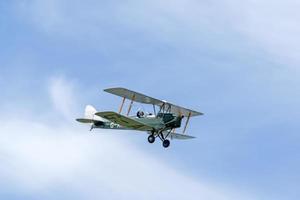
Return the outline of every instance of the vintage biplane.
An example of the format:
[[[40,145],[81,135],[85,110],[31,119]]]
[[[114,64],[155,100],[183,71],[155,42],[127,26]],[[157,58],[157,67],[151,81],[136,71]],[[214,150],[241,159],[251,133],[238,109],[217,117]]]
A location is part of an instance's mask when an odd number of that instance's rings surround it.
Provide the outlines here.
[[[99,112],[93,107],[89,105],[85,107],[85,117],[76,120],[82,123],[87,123],[91,125],[91,130],[95,128],[126,130],[134,130],[147,132],[149,134],[148,139],[148,143],[154,143],[157,136],[162,141],[163,147],[167,148],[170,144],[169,139],[191,139],[196,137],[185,134],[190,118],[199,115],[203,115],[203,113],[184,108],[173,104],[163,100],[159,100],[124,88],[110,88],[103,91],[122,97],[122,101],[118,113],[113,111]],[[153,113],[144,113],[144,111],[140,110],[133,116],[129,116],[134,102],[151,105],[153,108]],[[129,106],[126,115],[121,114],[126,100],[130,100]],[[186,116],[186,121],[182,133],[175,133],[175,129],[180,128],[183,120]]]

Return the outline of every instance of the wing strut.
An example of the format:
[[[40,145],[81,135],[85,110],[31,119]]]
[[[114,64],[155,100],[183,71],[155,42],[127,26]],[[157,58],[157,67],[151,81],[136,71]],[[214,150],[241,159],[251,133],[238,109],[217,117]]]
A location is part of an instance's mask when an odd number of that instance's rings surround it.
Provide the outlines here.
[[[124,96],[121,104],[121,105],[119,109],[119,115],[121,113],[126,99]]]
[[[131,102],[128,109],[127,116],[129,116],[133,103],[135,99],[135,94],[134,94],[131,100]]]
[[[156,109],[154,103],[153,105],[153,109],[155,117],[156,115]]]
[[[189,112],[187,120],[184,128],[183,133],[184,134],[186,130],[191,116],[191,112]]]

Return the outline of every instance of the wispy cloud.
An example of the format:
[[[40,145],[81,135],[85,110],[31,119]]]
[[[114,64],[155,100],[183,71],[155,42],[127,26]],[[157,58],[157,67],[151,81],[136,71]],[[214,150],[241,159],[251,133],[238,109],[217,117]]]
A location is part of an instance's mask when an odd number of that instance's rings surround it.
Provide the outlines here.
[[[59,1],[57,0],[47,0],[42,2],[38,1],[24,2],[19,6],[18,13],[23,16],[39,30],[47,34],[64,37],[78,41],[88,41],[85,45],[106,43],[108,42],[112,45],[129,45],[127,40],[133,37],[138,38],[146,38],[151,41],[158,41],[170,44],[174,43],[183,45],[186,43],[192,46],[197,46],[203,43],[203,38],[212,38],[217,39],[217,35],[225,29],[226,18],[221,19],[215,16],[215,12],[222,14],[222,5],[211,3],[205,3],[193,0],[189,0],[184,2],[178,0],[172,1],[139,1],[133,0],[125,2],[102,2],[90,0],[83,3],[66,0]],[[207,30],[211,30],[208,34]],[[72,9],[69,8],[72,4]]]
[[[50,97],[55,108],[55,109],[65,117],[65,119],[73,120],[74,115],[74,111],[76,107],[76,100],[73,89],[73,84],[69,82],[68,82],[62,77],[54,77],[50,80],[49,89]]]
[[[298,11],[300,7],[300,2],[292,0],[282,1],[253,1],[251,0],[240,2],[232,0],[228,0],[228,13],[232,18],[235,29],[243,34],[250,39],[254,43],[259,46],[272,55],[272,59],[279,63],[292,65],[294,66],[298,66],[300,62],[300,41],[299,37],[300,31],[299,23],[300,19],[300,15]]]
[[[208,3],[190,0],[184,2],[180,1],[145,1],[141,2],[134,0],[126,2],[107,2],[89,1],[82,3],[66,0],[47,0],[45,1],[32,1],[28,2],[24,1],[19,6],[21,13],[39,29],[48,34],[55,34],[69,38],[87,41],[91,45],[97,41],[97,45],[109,41],[112,46],[115,40],[115,44],[121,44],[126,45],[127,35],[138,37],[146,37],[152,40],[157,40],[171,44],[184,45],[191,47],[197,47],[205,45],[205,40],[215,41],[218,43],[223,43],[224,36],[236,38],[237,36],[242,38],[257,47],[271,55],[270,59],[285,64],[294,65],[299,63],[299,52],[300,41],[298,37],[300,30],[298,23],[300,16],[298,13],[299,3],[293,0],[283,1],[254,1],[250,0],[239,2],[233,0],[215,1]],[[122,30],[122,37],[120,37],[120,30]],[[71,4],[73,9],[69,9]],[[92,37],[92,41],[88,40]]]

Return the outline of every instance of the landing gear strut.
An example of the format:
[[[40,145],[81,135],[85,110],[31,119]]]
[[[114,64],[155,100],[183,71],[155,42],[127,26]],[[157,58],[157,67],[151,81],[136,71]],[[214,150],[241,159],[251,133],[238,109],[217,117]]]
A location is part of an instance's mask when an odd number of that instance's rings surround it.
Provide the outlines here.
[[[162,144],[164,148],[168,148],[170,145],[170,141],[167,139],[165,139],[169,136],[167,135],[165,138],[162,132],[161,131],[158,135],[162,142]]]

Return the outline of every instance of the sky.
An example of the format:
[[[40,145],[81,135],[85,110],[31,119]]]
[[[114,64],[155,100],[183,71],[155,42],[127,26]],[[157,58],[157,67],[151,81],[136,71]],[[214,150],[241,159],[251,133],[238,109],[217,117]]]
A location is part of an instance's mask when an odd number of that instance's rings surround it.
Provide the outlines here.
[[[207,1],[185,0],[104,1],[88,0],[84,1],[72,0],[1,0],[0,5],[0,125],[0,199],[147,199],[199,199],[222,200],[232,199],[295,200],[299,198],[300,166],[299,122],[300,118],[300,25],[299,2],[292,0],[281,1],[231,0]],[[90,130],[88,126],[77,123],[75,119],[83,116],[85,105],[91,104],[100,111],[117,110],[121,100],[102,91],[109,87],[125,87],[139,92],[202,112],[204,116],[192,118],[187,133],[198,138],[187,141],[172,140],[169,148],[164,150],[160,142],[148,144],[146,134],[132,131]],[[132,110],[148,109],[137,103]]]

